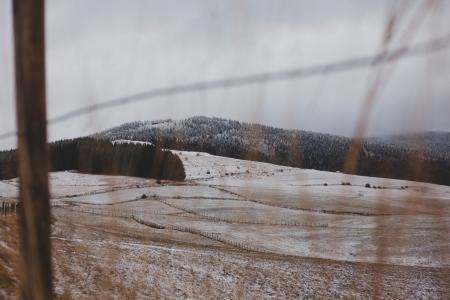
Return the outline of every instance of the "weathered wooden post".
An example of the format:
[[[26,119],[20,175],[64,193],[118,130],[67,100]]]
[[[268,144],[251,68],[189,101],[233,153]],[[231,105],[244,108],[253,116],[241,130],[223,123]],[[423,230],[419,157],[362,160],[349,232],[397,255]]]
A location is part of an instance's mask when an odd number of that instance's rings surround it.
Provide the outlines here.
[[[18,171],[20,182],[20,210],[22,263],[21,278],[22,298],[27,299],[52,299],[51,249],[50,240],[50,213],[48,179],[48,162],[46,115],[45,53],[44,0],[14,0],[13,5],[14,35],[15,49],[16,105],[18,132]]]

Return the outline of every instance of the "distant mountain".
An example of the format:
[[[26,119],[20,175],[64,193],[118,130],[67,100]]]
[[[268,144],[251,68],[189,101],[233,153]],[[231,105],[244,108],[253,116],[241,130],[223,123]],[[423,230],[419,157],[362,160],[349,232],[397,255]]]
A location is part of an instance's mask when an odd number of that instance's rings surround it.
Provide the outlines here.
[[[193,151],[202,151],[221,156],[261,161],[290,166],[330,171],[342,171],[350,147],[353,139],[347,137],[297,130],[288,130],[256,124],[252,124],[218,118],[194,117],[188,119],[177,121],[171,119],[155,121],[135,122],[124,124],[97,134],[94,136],[114,140],[123,139],[149,142],[165,148]],[[362,149],[356,174],[371,176],[406,179],[450,185],[450,133],[444,132],[427,132],[418,134],[409,134],[363,139],[362,144]]]

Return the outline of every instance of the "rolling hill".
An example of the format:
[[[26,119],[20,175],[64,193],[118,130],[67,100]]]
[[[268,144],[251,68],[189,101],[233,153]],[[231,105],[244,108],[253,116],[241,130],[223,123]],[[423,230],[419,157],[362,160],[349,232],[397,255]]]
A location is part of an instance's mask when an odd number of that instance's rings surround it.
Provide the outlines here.
[[[162,147],[179,150],[207,152],[211,154],[235,158],[266,162],[288,166],[329,171],[342,171],[350,147],[353,139],[347,137],[297,130],[290,130],[217,118],[199,117],[194,117],[183,120],[164,120],[127,123],[96,134],[95,137],[113,140],[121,139],[150,142]],[[356,174],[360,175],[404,179],[450,185],[450,133],[444,132],[423,132],[425,133],[366,138],[362,142],[362,150],[359,157]]]

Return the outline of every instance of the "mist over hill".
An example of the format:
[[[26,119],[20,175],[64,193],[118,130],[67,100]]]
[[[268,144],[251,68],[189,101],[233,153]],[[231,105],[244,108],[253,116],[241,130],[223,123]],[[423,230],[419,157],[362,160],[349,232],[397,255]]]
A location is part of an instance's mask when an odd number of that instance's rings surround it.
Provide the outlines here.
[[[256,124],[252,124],[219,118],[199,117],[194,117],[183,120],[168,120],[148,121],[127,123],[96,134],[95,137],[113,140],[122,139],[150,142],[161,147],[179,150],[200,151],[222,156],[266,162],[289,166],[329,171],[342,171],[350,147],[353,139],[347,137],[297,130],[289,130]],[[450,185],[450,132],[425,132],[417,134],[409,134],[367,138],[363,140],[356,174],[371,176],[415,180]]]

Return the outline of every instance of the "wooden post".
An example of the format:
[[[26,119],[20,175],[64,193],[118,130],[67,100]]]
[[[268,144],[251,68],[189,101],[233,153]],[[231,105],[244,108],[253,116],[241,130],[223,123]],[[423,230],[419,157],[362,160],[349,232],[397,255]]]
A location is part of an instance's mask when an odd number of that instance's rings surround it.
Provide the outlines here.
[[[18,131],[18,172],[20,180],[20,208],[22,264],[21,278],[22,298],[27,299],[52,299],[51,249],[50,240],[50,213],[48,179],[48,160],[46,118],[45,56],[44,0],[14,0],[13,5],[14,35],[15,49],[16,104]]]

